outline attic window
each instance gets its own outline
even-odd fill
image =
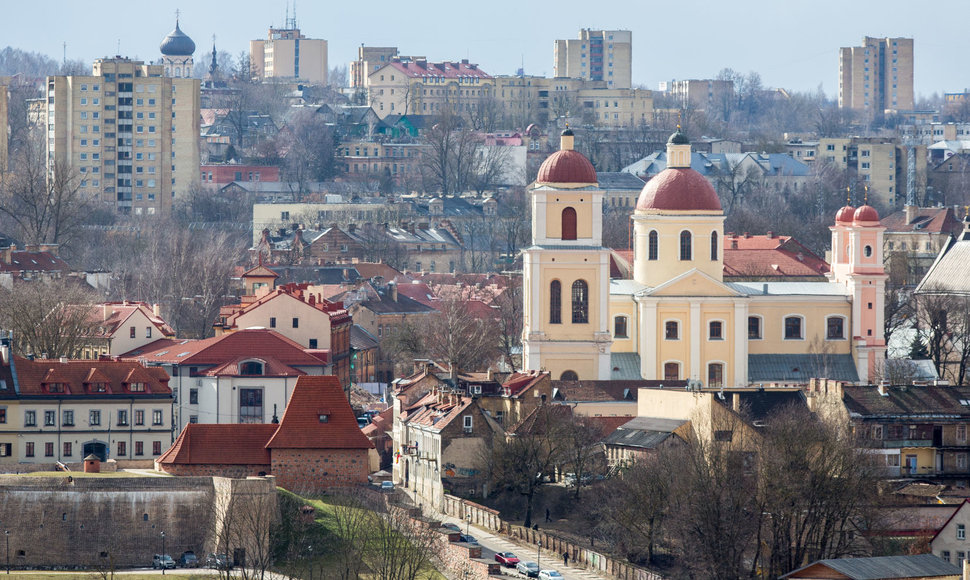
[[[177,357],[178,358],[184,357],[191,353],[189,352],[191,351],[185,351],[178,354]]]
[[[102,382],[96,383],[90,383],[89,388],[90,392],[97,392],[102,393],[107,391],[107,384]]]
[[[329,421],[329,414],[322,413],[318,415],[319,422],[322,423],[328,423]]]
[[[146,392],[146,383],[140,382],[133,382],[129,384],[129,391],[134,392]]]
[[[259,361],[250,360],[241,362],[239,366],[239,373],[242,375],[264,375],[264,367],[263,363]]]
[[[64,387],[63,383],[47,383],[47,389],[49,393],[64,393]]]

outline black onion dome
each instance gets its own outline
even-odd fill
[[[160,51],[163,55],[170,56],[190,56],[194,54],[196,46],[193,40],[181,31],[177,22],[174,30],[166,36],[160,46]]]
[[[668,144],[686,145],[690,143],[688,138],[681,131],[678,125],[677,130],[670,136],[668,140]]]

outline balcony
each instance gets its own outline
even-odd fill
[[[933,447],[933,439],[919,439],[915,440],[911,439],[886,439],[881,441],[881,448],[926,448]]]

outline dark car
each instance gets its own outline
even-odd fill
[[[178,561],[178,566],[185,568],[192,568],[199,567],[200,563],[198,558],[194,552],[190,550],[183,552]]]
[[[440,527],[456,532],[461,532],[461,528],[457,524],[449,523],[445,523]]]
[[[473,536],[465,534],[461,534],[460,537],[459,541],[461,542],[477,544],[477,539]]]
[[[504,566],[509,567],[515,567],[520,561],[514,553],[510,552],[499,552],[495,554],[495,560]]]
[[[206,558],[205,563],[206,567],[221,570],[228,570],[232,569],[232,563],[227,554],[222,553],[220,554],[210,553]]]
[[[538,564],[534,562],[524,562],[520,561],[516,566],[516,570],[521,573],[529,577],[538,577],[539,572],[540,570]]]

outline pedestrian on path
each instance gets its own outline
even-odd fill
[[[568,551],[564,551],[562,554],[564,567],[565,566],[568,566]]]

